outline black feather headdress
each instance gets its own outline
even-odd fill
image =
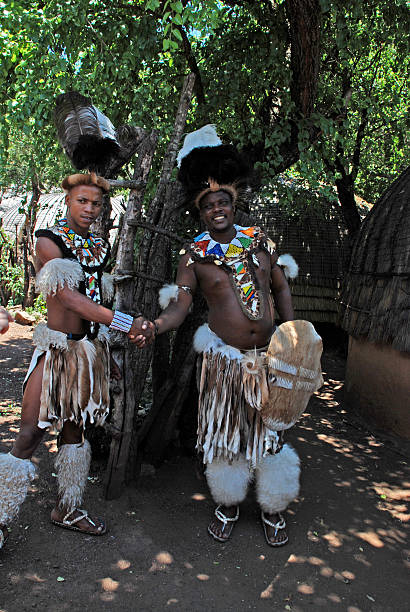
[[[225,190],[230,193],[236,205],[246,209],[251,192],[257,187],[258,181],[252,166],[245,157],[232,145],[223,145],[217,134],[213,125],[208,125],[192,133],[187,135],[178,157],[179,166],[178,179],[183,185],[186,193],[186,207],[191,210],[199,207],[199,200],[211,191]]]
[[[120,148],[115,129],[110,120],[97,108],[93,105],[90,99],[75,91],[70,91],[58,96],[56,100],[55,119],[59,140],[67,155],[77,170],[86,168],[103,175],[106,167],[112,158],[118,155]]]

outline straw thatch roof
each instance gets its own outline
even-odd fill
[[[14,237],[19,234],[25,222],[26,216],[23,208],[31,201],[31,193],[17,196],[5,194],[0,202],[0,218],[2,228],[10,235]],[[61,192],[47,194],[42,194],[40,197],[35,229],[43,229],[53,226],[58,218],[63,218],[66,212],[65,199],[65,193]],[[120,196],[111,198],[112,211],[111,218],[112,216],[114,226],[118,225],[119,218],[124,211],[124,198]]]
[[[391,185],[380,199],[363,222],[355,244],[348,273],[345,280],[341,297],[342,313],[341,323],[344,329],[355,338],[365,337],[371,342],[380,342],[391,345],[396,350],[410,352],[410,167]]]
[[[325,200],[317,200],[314,195],[304,192],[304,206],[297,206],[289,212],[281,208],[278,203],[262,208],[258,215],[268,234],[275,243],[278,254],[290,253],[299,264],[299,276],[291,284],[292,297],[296,318],[318,323],[337,323],[341,283],[342,277],[348,265],[349,253],[347,231],[338,205]],[[313,198],[317,201],[312,205]]]

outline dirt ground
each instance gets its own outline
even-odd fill
[[[302,480],[300,497],[287,511],[290,543],[281,549],[272,549],[265,544],[253,491],[241,508],[241,516],[230,543],[218,544],[207,535],[206,527],[214,508],[205,481],[197,479],[193,460],[181,456],[166,463],[153,475],[141,477],[137,487],[127,489],[119,500],[106,502],[102,495],[103,464],[92,464],[85,506],[108,520],[109,533],[101,538],[86,536],[58,528],[49,522],[56,486],[52,461],[56,451],[55,436],[47,435],[33,459],[39,468],[39,475],[12,529],[5,549],[0,552],[0,612],[18,612],[35,609],[47,611],[113,610],[140,611],[176,610],[180,611],[305,610],[399,612],[408,610],[410,547],[408,536],[408,508],[410,479],[406,448],[396,440],[375,435],[345,411],[342,403],[344,362],[334,350],[324,355],[325,385],[309,405],[308,412],[288,436],[302,459]],[[21,385],[31,354],[31,329],[12,323],[9,334],[0,337],[0,446],[2,451],[8,451],[18,430]]]

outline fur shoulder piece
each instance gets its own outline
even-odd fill
[[[178,301],[179,286],[175,284],[167,284],[162,287],[159,292],[159,305],[163,311],[172,301]]]
[[[71,290],[79,286],[80,282],[84,280],[84,274],[80,264],[75,260],[59,258],[55,258],[48,261],[41,269],[36,278],[36,289],[45,296],[54,295],[66,285]]]
[[[289,279],[289,278],[293,279],[297,277],[299,268],[298,265],[292,255],[288,254],[284,254],[278,258],[277,263],[283,270],[286,278]]]

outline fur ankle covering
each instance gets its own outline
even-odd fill
[[[81,506],[84,492],[88,477],[91,459],[91,448],[88,441],[84,440],[83,444],[62,444],[55,461],[55,465],[57,472],[58,485],[59,505],[61,508],[69,512]]]
[[[207,464],[206,473],[207,482],[213,499],[216,504],[221,504],[227,506],[237,505],[245,499],[247,492],[248,486],[252,478],[252,473],[249,468],[249,462],[241,455],[237,460],[235,459],[231,462],[221,459],[214,459],[211,463]]]
[[[6,525],[12,521],[17,515],[20,507],[25,500],[30,483],[36,476],[36,469],[33,463],[28,459],[21,459],[9,454],[0,454],[0,525]]]
[[[280,452],[274,455],[269,455],[261,459],[257,466],[256,473],[256,490],[258,502],[262,510],[266,513],[272,513],[281,512],[286,509],[289,503],[297,497],[299,493],[300,461],[296,452],[289,444],[285,444]]]

